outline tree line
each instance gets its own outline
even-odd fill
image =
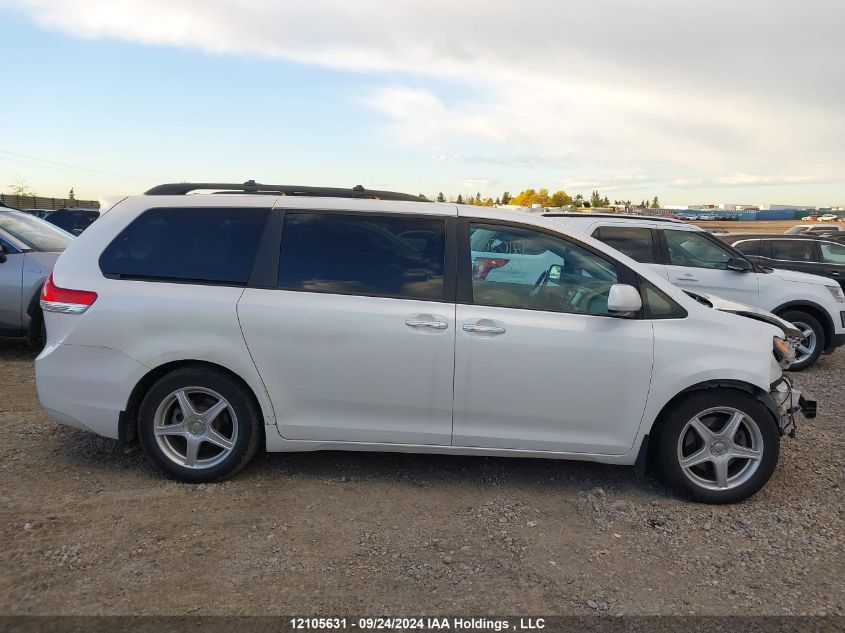
[[[443,192],[439,192],[435,198],[436,202],[454,202],[458,204],[466,204],[478,206],[513,205],[531,207],[536,204],[542,207],[561,207],[572,206],[578,208],[598,208],[611,206],[610,200],[606,195],[602,196],[597,189],[592,192],[588,200],[581,193],[573,197],[561,189],[551,194],[547,188],[534,189],[530,188],[522,191],[514,197],[507,190],[500,196],[494,197],[482,197],[480,193],[466,195],[460,194],[455,198],[451,197],[447,198]],[[639,203],[634,203],[630,200],[614,200],[613,204],[633,208],[660,208],[659,196],[654,196],[651,201],[644,199]]]

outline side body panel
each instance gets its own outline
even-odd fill
[[[447,303],[277,290],[247,289],[237,308],[244,335],[273,402],[281,435],[287,439],[425,444],[450,444],[452,428],[452,399],[455,305]],[[408,326],[406,322],[438,322],[446,325],[439,329]]]

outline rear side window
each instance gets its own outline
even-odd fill
[[[642,263],[655,263],[655,253],[652,230],[647,228],[618,226],[603,226],[595,230],[594,237],[611,247],[627,255],[636,261]]]
[[[100,269],[106,275],[120,278],[206,282],[235,285],[245,285],[250,274],[258,242],[270,209],[218,207],[214,208],[161,208],[147,210],[122,231],[105,250],[100,258]]]
[[[815,242],[807,240],[771,240],[771,257],[778,260],[802,262],[817,262],[818,258],[816,254],[815,246]]]
[[[444,300],[445,219],[419,218],[396,216],[374,216],[356,214],[286,213],[282,233],[278,280],[279,289],[301,291],[425,300]]]
[[[761,256],[761,239],[748,239],[746,240],[741,240],[733,244],[733,247],[742,253],[749,256]]]

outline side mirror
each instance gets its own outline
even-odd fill
[[[753,268],[750,262],[744,259],[740,258],[730,258],[726,264],[726,269],[738,272],[750,272]]]
[[[2,244],[0,244],[0,263],[3,263],[7,261],[7,258],[5,250]]]
[[[630,285],[624,284],[615,284],[611,286],[608,297],[608,308],[609,312],[622,316],[626,316],[639,311],[642,307],[642,299],[637,289]]]
[[[559,284],[562,274],[562,265],[551,265],[548,271],[547,281],[552,283]]]

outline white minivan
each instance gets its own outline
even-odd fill
[[[789,324],[763,312],[742,317],[702,304],[634,260],[553,220],[486,208],[429,203],[413,196],[362,189],[329,189],[260,185],[251,181],[242,185],[208,183],[164,185],[117,203],[75,241],[60,258],[41,295],[49,342],[36,361],[37,390],[44,407],[59,421],[128,443],[137,441],[168,475],[194,483],[232,476],[262,447],[269,451],[358,450],[556,458],[657,467],[671,485],[693,499],[715,503],[743,500],[766,484],[778,461],[779,439],[794,423],[793,414],[815,415],[815,401],[793,389],[780,368],[793,361]]]

